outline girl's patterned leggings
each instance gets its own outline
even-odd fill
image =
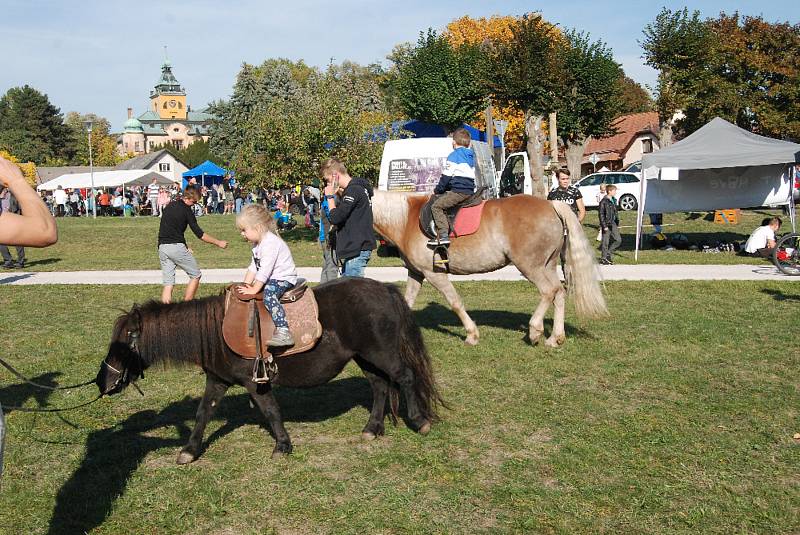
[[[282,280],[269,279],[263,288],[264,302],[266,308],[270,313],[276,328],[288,328],[288,324],[284,308],[279,301],[281,296],[288,290],[294,286],[292,283]]]

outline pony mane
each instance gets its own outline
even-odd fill
[[[143,360],[148,366],[157,362],[171,362],[204,365],[213,365],[224,357],[225,349],[221,330],[224,311],[224,296],[213,296],[178,303],[166,304],[156,301],[150,301],[141,305],[135,305],[129,314],[122,318],[138,313],[141,319],[141,332],[139,342],[139,351]],[[120,336],[122,332],[117,332],[115,327],[115,336]]]
[[[376,226],[388,231],[389,229],[397,231],[402,230],[405,226],[408,219],[409,207],[409,196],[417,194],[406,192],[394,192],[376,191],[373,198],[373,220]]]

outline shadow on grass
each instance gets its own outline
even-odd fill
[[[54,264],[61,262],[63,258],[44,258],[30,261],[26,261],[26,267],[39,266]]]
[[[448,307],[436,302],[430,302],[422,309],[413,313],[420,327],[429,329],[462,339],[465,333],[460,332],[462,325],[455,313]],[[528,342],[529,321],[533,312],[533,308],[530,314],[500,310],[466,310],[480,330],[480,326],[489,326],[522,333],[520,338]],[[565,329],[567,337],[594,338],[589,332],[565,322]],[[549,336],[553,326],[553,318],[545,318],[545,333]],[[457,330],[451,328],[456,326]]]
[[[132,415],[112,428],[90,432],[87,438],[84,459],[66,483],[59,490],[47,533],[63,535],[89,532],[101,525],[111,511],[115,500],[123,494],[128,480],[149,453],[165,448],[181,448],[188,441],[199,399],[186,396],[183,400],[172,403],[161,411],[145,410]],[[275,395],[281,408],[284,421],[315,422],[338,416],[357,406],[371,406],[371,390],[365,378],[344,378],[311,390],[276,388]],[[249,408],[248,393],[224,397],[213,420],[225,422],[204,441],[203,449],[243,425],[256,423],[268,429],[264,416],[258,410]],[[154,431],[175,426],[178,438],[164,438],[152,436]],[[273,445],[265,436],[264,446],[265,457],[271,452]]]
[[[768,289],[762,289],[761,292],[768,295],[772,296],[774,300],[779,301],[785,301],[800,302],[800,294],[787,294],[780,290]]]
[[[36,400],[38,406],[42,407],[48,405],[48,398],[53,394],[52,390],[41,389],[27,383],[20,383],[0,388],[0,402],[3,406],[3,412],[7,414],[13,412],[12,406],[23,406],[26,402],[32,398]],[[30,379],[31,381],[44,386],[54,387],[58,386],[55,379],[62,374],[59,372],[46,372]]]

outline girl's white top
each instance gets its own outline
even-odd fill
[[[262,235],[261,241],[252,248],[252,261],[247,271],[255,273],[255,279],[265,284],[269,279],[284,280],[294,285],[297,281],[297,271],[290,250],[285,242],[280,237],[269,231]]]

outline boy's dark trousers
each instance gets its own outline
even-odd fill
[[[9,266],[13,264],[13,259],[10,251],[7,245],[0,245],[0,253],[2,256],[5,265]],[[25,264],[25,250],[23,246],[16,246],[17,258],[17,264],[21,266]]]
[[[611,260],[611,255],[621,244],[621,237],[617,223],[612,222],[607,229],[602,231],[601,254],[601,259]],[[610,240],[614,241],[609,245]]]
[[[438,236],[444,237],[449,235],[449,224],[447,216],[445,212],[448,209],[461,203],[471,195],[452,191],[447,191],[439,196],[431,206],[432,216],[434,220]]]

